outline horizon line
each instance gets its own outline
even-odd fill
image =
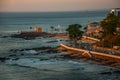
[[[81,12],[94,11],[104,11],[112,9],[112,8],[108,9],[99,9],[87,10],[70,10],[66,11],[68,10],[64,11],[65,10],[61,11],[0,11],[0,13],[30,13],[28,12],[32,13],[37,12],[42,12],[40,13],[44,12],[42,13],[47,12]]]

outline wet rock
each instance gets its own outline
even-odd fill
[[[19,51],[19,49],[11,49],[10,52],[15,52]]]
[[[40,59],[40,61],[48,60],[50,59]]]
[[[10,59],[5,57],[0,57],[0,61],[2,62],[6,62],[4,61]]]
[[[110,71],[106,72],[102,72],[99,74],[103,75],[107,75],[105,74],[110,75],[113,73]]]
[[[33,54],[35,55],[39,55],[39,53],[35,53],[37,54]]]
[[[6,38],[10,36],[2,36],[2,38]]]
[[[113,70],[112,67],[109,71],[105,72],[101,72],[100,74],[104,75],[108,74],[107,75],[115,74],[113,73],[118,74],[120,74],[120,70],[119,69]]]
[[[14,58],[11,60],[15,61],[20,59],[19,58]]]
[[[74,71],[85,70],[85,68],[83,67],[79,67],[81,68],[72,69],[70,69]]]
[[[120,74],[120,70],[116,70],[118,71],[113,71],[113,73],[115,73]]]
[[[55,49],[51,47],[39,47],[37,48],[33,48],[21,49],[12,49],[9,51],[13,52],[22,51],[33,50],[37,50],[35,51],[40,50],[49,50],[47,49],[51,50],[49,49]]]
[[[16,54],[13,54],[9,55],[9,57],[13,57],[18,56]]]
[[[11,37],[18,38],[22,38],[28,40],[35,39],[37,37],[53,37],[55,35],[44,32],[20,32],[22,33],[18,34],[11,35]]]
[[[21,53],[21,56],[25,55],[23,54],[25,53]]]
[[[52,41],[49,41],[45,43],[50,43],[59,42],[56,40]]]
[[[34,37],[24,37],[23,39],[28,40],[32,40],[36,38]]]
[[[68,54],[64,55],[62,55],[62,58],[73,59],[75,57],[73,57]]]

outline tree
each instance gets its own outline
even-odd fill
[[[74,41],[76,47],[77,40],[80,40],[82,36],[83,33],[84,32],[79,29],[82,27],[80,24],[73,24],[69,25],[69,27],[65,30],[68,32],[70,40]]]
[[[101,22],[101,27],[102,27],[104,31],[103,36],[112,35],[114,35],[115,31],[116,33],[116,28],[118,24],[118,20],[119,21],[117,16],[111,13],[109,13],[106,18],[102,21]]]
[[[114,13],[109,13],[105,19],[101,21],[101,26],[103,30],[103,36],[101,40],[101,42],[99,42],[99,45],[102,45],[104,47],[111,47],[111,48],[115,45],[119,45],[120,47],[120,31],[119,33],[120,25],[120,17],[113,14]],[[118,30],[116,29],[119,28]]]

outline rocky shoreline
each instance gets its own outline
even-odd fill
[[[11,37],[16,38],[22,38],[27,40],[34,39],[37,37],[52,37],[56,35],[54,35],[49,33],[43,32],[22,32],[18,34],[15,34],[11,35]]]
[[[94,59],[86,58],[82,56],[78,55],[80,56],[76,55],[73,55],[67,54],[66,50],[62,49],[59,47],[54,48],[50,47],[42,47],[38,48],[33,48],[29,49],[31,48],[17,50],[16,48],[15,50],[11,49],[10,52],[13,53],[6,56],[1,56],[0,58],[0,62],[5,62],[7,60],[14,59],[12,60],[17,60],[21,57],[31,57],[38,56],[43,54],[43,55],[47,53],[48,54],[50,54],[57,53],[55,54],[59,53],[66,52],[66,54],[64,54],[54,57],[55,58],[59,58],[57,57],[65,59],[69,59],[73,60],[74,59],[81,60],[85,60],[89,62],[90,61],[92,61],[96,63],[97,61],[97,63],[102,65],[114,67],[120,69],[120,64],[118,63],[106,61],[102,61],[98,59]],[[22,54],[16,54],[19,50],[21,53]],[[28,53],[24,53],[25,50],[27,52],[28,50]]]
[[[25,54],[23,55],[22,53],[18,55],[11,55],[4,57],[0,57],[0,77],[2,79],[7,80],[2,73],[7,74],[13,74],[17,76],[20,75],[22,76],[18,78],[21,79],[23,78],[31,80],[37,79],[38,80],[40,79],[47,80],[64,80],[68,79],[71,80],[76,79],[76,80],[80,79],[85,80],[105,80],[107,79],[116,80],[120,79],[120,77],[117,75],[120,75],[120,69],[119,69],[112,67],[104,66],[92,60],[85,58],[81,56],[77,57],[68,55],[65,50],[62,51],[61,49],[57,47],[57,48],[46,47],[43,47],[39,48],[25,49],[25,52],[27,49],[27,51],[31,50],[35,50],[39,53],[37,54]],[[25,76],[20,73],[15,73],[16,71],[25,73],[26,76],[29,76],[27,77],[23,77]],[[24,51],[23,49],[21,50],[10,50],[15,53],[18,51]],[[7,77],[11,80],[19,77],[11,76],[11,78]],[[75,74],[72,76],[70,76],[72,72],[73,73]],[[49,75],[49,78],[45,77]],[[52,75],[56,75],[58,77],[56,77]],[[35,78],[36,76],[40,76],[36,78]],[[43,76],[45,78],[43,79],[42,76]],[[42,72],[42,74],[40,73]],[[27,71],[28,70],[30,71]],[[33,77],[30,77],[31,76]]]
[[[15,34],[10,37],[17,38],[22,38],[28,40],[35,39],[37,37],[48,37],[63,38],[67,38],[69,37],[64,34],[53,34],[42,32],[22,32],[19,34]],[[15,49],[17,50],[12,50],[11,48],[10,53],[11,51],[15,53],[18,51],[23,51],[27,50],[27,51],[31,50],[34,54],[34,55],[38,55],[38,53],[34,52],[37,51],[41,50],[45,52],[45,51],[50,53],[53,52],[57,52],[55,53],[59,52],[63,52],[59,49],[59,50],[54,48],[54,49],[51,47],[42,47],[40,48],[23,49],[19,50]],[[103,65],[105,65],[115,67],[120,68],[120,64],[116,63],[118,64],[107,61],[101,62],[101,61],[97,59],[93,59],[96,61],[102,64]],[[77,57],[79,56],[75,57],[77,56],[66,55],[63,57],[72,58],[70,59],[75,58],[79,58],[80,57],[81,59],[81,56]],[[6,58],[2,57],[1,58],[2,62],[4,59],[9,59],[5,57]],[[10,56],[16,56],[16,54],[12,54],[8,56],[12,57]],[[20,54],[23,56],[24,54],[25,53]],[[32,51],[33,49],[34,51]]]
[[[120,69],[115,67],[116,66],[111,66],[111,64],[101,62],[96,60],[96,61],[91,59],[85,58],[81,56],[72,56],[67,53],[66,50],[62,50],[59,46],[55,47],[47,46],[43,46],[39,47],[23,48],[14,49],[10,49],[8,54],[4,54],[1,56],[0,57],[0,79],[5,80],[14,80],[12,79],[19,80],[17,79],[24,80],[22,79],[31,80],[67,80],[65,79],[74,80],[110,80],[116,80],[120,79],[120,77],[117,75],[120,75]],[[40,36],[35,36],[36,32],[35,34],[31,36],[31,35],[29,36],[30,38],[24,38],[28,35],[21,36],[21,34],[14,34],[18,36],[13,36],[13,38],[23,38],[23,40],[25,39],[25,41],[32,41],[33,39],[32,40],[33,36],[35,41],[36,37],[48,37],[47,35],[43,36],[39,35]],[[50,41],[50,43],[55,44],[54,42]],[[56,38],[59,38],[54,36],[56,36],[57,35],[53,36]],[[8,74],[11,76],[6,76]],[[62,37],[58,37],[60,38],[62,38]],[[49,44],[48,42],[47,44]],[[50,37],[51,39],[51,36]]]

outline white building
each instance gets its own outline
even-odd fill
[[[120,8],[115,8],[111,9],[110,13],[112,13],[116,15],[116,16],[120,16]]]

